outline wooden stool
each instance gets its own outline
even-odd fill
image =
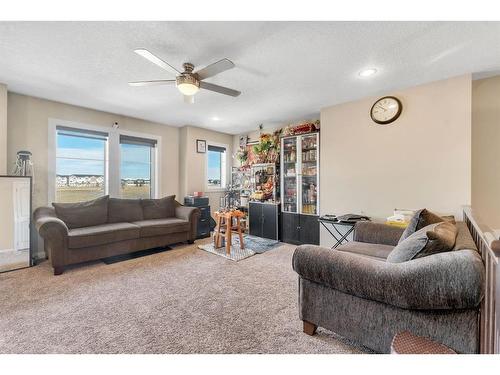
[[[414,335],[406,330],[395,335],[391,344],[391,354],[456,354],[456,352],[444,345],[436,342],[428,338]]]
[[[238,210],[233,211],[219,212],[215,212],[216,220],[216,227],[214,233],[214,246],[219,249],[222,245],[221,242],[223,237],[225,237],[226,245],[226,251],[227,255],[230,255],[232,236],[233,232],[239,234],[240,244],[240,248],[244,250],[244,245],[242,229],[241,225],[240,220],[244,215],[244,213]],[[235,225],[233,225],[233,219],[235,219]]]

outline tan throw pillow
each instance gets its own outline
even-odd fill
[[[454,247],[458,231],[456,225],[450,222],[443,222],[436,225],[433,230],[426,231],[427,238],[429,239],[428,243],[423,250],[416,255],[415,258],[419,258],[441,252],[451,251]]]
[[[436,224],[432,224],[417,231],[401,242],[393,249],[387,258],[387,262],[394,263],[400,263],[419,258],[442,252],[451,251],[455,243],[457,232],[457,228],[453,223],[446,222]]]
[[[454,216],[447,216],[443,217],[439,216],[424,208],[416,211],[409,223],[407,227],[401,236],[398,243],[400,243],[414,233],[423,228],[431,224],[434,224],[446,221],[453,222],[451,223],[455,224]]]

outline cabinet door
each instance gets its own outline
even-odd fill
[[[318,133],[300,136],[300,143],[301,152],[300,157],[300,169],[301,173],[300,190],[300,202],[299,206],[301,215],[302,214],[318,215],[318,202],[319,198],[318,189],[319,154],[318,139]]]
[[[300,244],[310,244],[319,245],[319,235],[320,229],[319,227],[318,216],[310,215],[300,215]]]
[[[262,237],[270,239],[278,240],[277,234],[277,230],[278,220],[277,215],[278,205],[264,204],[262,207],[262,215],[263,219],[262,224]]]
[[[297,147],[297,137],[291,137],[289,138],[283,138],[281,146],[281,188],[280,193],[282,196],[282,212],[298,213],[298,174],[299,176],[298,163],[299,151]]]
[[[197,238],[201,238],[210,237],[210,230],[209,219],[203,218],[205,219],[199,219],[197,227]]]
[[[282,219],[282,241],[286,243],[296,244],[300,244],[299,239],[300,239],[299,232],[299,214],[293,214],[282,212],[281,221]]]
[[[262,204],[254,203],[250,203],[249,206],[249,234],[252,235],[260,237],[262,236]]]

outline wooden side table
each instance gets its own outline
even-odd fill
[[[407,331],[396,333],[391,344],[391,354],[457,354],[456,352],[444,345],[425,337],[417,336]]]

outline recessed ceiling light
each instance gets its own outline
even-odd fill
[[[374,75],[377,71],[377,69],[373,68],[370,68],[362,70],[359,72],[359,76],[364,77],[368,77]]]
[[[213,121],[218,121],[221,119],[219,118],[220,117],[214,116],[212,118]]]

